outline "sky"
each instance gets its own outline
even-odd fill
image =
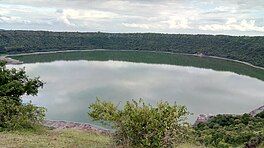
[[[87,32],[95,32],[99,31],[104,32],[144,32],[192,34],[218,34],[237,35],[264,36],[264,0],[0,0],[0,29],[13,30],[35,30]]]

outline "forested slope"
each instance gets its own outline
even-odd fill
[[[0,30],[0,53],[18,53],[42,51],[62,50],[93,49],[102,49],[125,50],[140,50],[163,51],[167,51],[179,53],[191,53],[189,54],[199,53],[244,61],[255,65],[264,67],[264,37],[233,36],[219,35],[197,35],[175,34],[142,33],[108,33],[92,32],[88,33],[70,32],[58,32],[36,31],[12,31]]]

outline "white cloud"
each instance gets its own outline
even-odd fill
[[[113,19],[118,17],[118,15],[114,13],[110,12],[98,11],[94,10],[90,10],[74,9],[58,9],[56,12],[57,16],[57,20],[69,26],[78,27],[78,25],[74,23],[70,20],[82,21],[79,24],[79,26],[82,26],[82,24],[87,24],[86,20],[87,21],[93,21],[98,20]]]
[[[199,29],[203,30],[220,31],[227,31],[231,30],[244,31],[251,31],[264,32],[264,26],[256,26],[255,24],[255,20],[250,20],[248,21],[244,19],[239,22],[235,19],[234,18],[230,18],[225,24],[217,24],[201,25],[200,24]]]
[[[15,17],[11,16],[12,17],[6,16],[1,16],[0,14],[0,24],[1,22],[4,23],[20,23],[27,24],[32,23],[28,20],[25,20],[19,17]]]
[[[224,6],[220,6],[215,8],[214,7],[214,11],[215,11],[218,12],[216,11],[222,12],[224,12],[229,11],[227,12],[233,13],[237,12],[237,10],[238,8],[234,6],[232,7]]]
[[[159,22],[160,18],[156,18],[146,19],[150,22],[146,23],[122,23],[123,26],[131,28],[151,29],[167,29],[165,28],[174,29],[190,29],[189,23],[188,19],[184,18],[180,18],[170,17],[166,20],[164,21],[160,21]],[[155,21],[152,21],[153,20]]]
[[[10,11],[8,9],[0,8],[0,15],[4,15],[10,13]]]
[[[231,32],[235,35],[244,35],[250,34],[259,35],[263,35],[263,27],[264,0],[243,1],[235,0],[223,0],[219,1],[209,0],[200,1],[192,0],[188,1],[180,0],[175,1],[169,0],[159,1],[155,0],[151,1],[141,0],[94,0],[74,0],[76,1],[65,0],[0,0],[0,28],[9,29],[27,29],[31,27],[33,30],[37,28],[49,30],[51,27],[53,31],[61,30],[59,31],[94,31],[117,32],[154,32],[177,33],[227,33]],[[21,26],[21,23],[28,23],[30,27]],[[9,21],[9,24],[4,23]]]
[[[68,19],[66,15],[59,15],[57,19],[58,21],[70,26],[77,26],[75,24],[71,23],[69,19]]]
[[[118,16],[117,14],[110,12],[99,11],[93,10],[82,10],[78,9],[80,10],[72,9],[65,9],[64,11],[63,9],[63,14],[69,18],[72,19],[86,20],[97,19],[110,19],[117,18]]]
[[[159,28],[159,26],[155,25],[147,24],[143,24],[129,23],[122,23],[123,26],[131,28],[135,28],[148,29],[155,28]]]
[[[227,22],[225,23],[228,24],[232,24],[237,23],[237,20],[236,19],[232,17],[233,18],[228,18]]]
[[[169,26],[169,28],[174,29],[188,29],[192,27],[189,26],[189,22],[188,19],[184,18],[172,17],[170,17],[168,21],[164,21],[165,24],[166,22]]]

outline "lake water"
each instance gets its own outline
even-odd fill
[[[47,119],[60,120],[65,120],[94,123],[87,115],[88,109],[88,105],[96,100],[96,97],[106,100],[112,101],[121,105],[127,100],[143,98],[147,102],[153,104],[160,100],[165,100],[172,103],[175,102],[182,105],[186,105],[190,112],[195,114],[190,117],[189,121],[193,122],[198,114],[206,113],[215,114],[226,113],[239,114],[248,112],[264,104],[264,81],[246,76],[236,74],[232,72],[218,71],[213,70],[186,66],[182,66],[159,64],[151,64],[115,61],[94,61],[78,60],[76,61],[59,61],[27,64],[12,66],[13,67],[25,67],[28,74],[33,77],[38,76],[46,83],[39,93],[37,97],[31,97],[25,96],[24,101],[32,100],[33,103],[48,108]]]

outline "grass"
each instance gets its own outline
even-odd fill
[[[50,148],[110,148],[117,147],[113,142],[111,136],[92,132],[86,132],[78,130],[68,129],[62,129],[48,130],[44,129],[40,130],[35,131],[24,130],[10,131],[6,131],[0,132],[0,147],[3,148],[33,148],[37,147]],[[195,147],[199,148],[203,148],[203,146],[201,146],[190,144],[183,144],[177,147],[182,148],[191,148]],[[122,148],[125,146],[118,146],[118,148]]]
[[[110,136],[100,134],[91,132],[87,132],[76,130],[46,130],[44,131],[39,132],[29,131],[8,131],[0,132],[0,147],[13,147],[17,148],[22,147],[28,147],[26,148],[33,147],[54,147],[58,148],[63,147],[76,148],[74,147],[83,148],[87,148],[91,147],[95,148],[114,147]]]

